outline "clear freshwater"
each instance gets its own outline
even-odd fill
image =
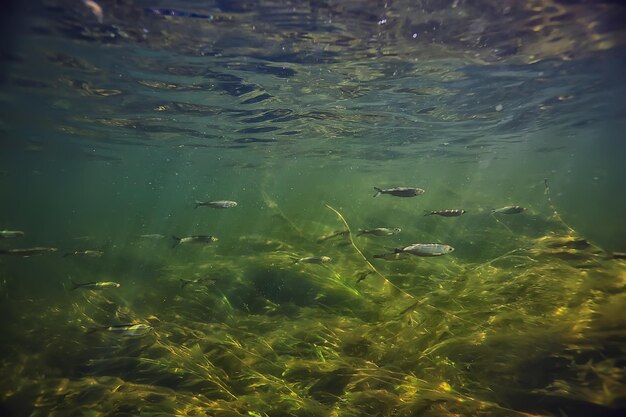
[[[626,7],[619,1],[534,0],[290,1],[35,0],[6,2],[1,18],[0,121],[0,416],[41,416],[617,416],[626,413],[626,143],[626,29]],[[430,257],[394,253],[413,243],[448,244],[454,252]],[[413,197],[375,196],[374,188],[419,187],[426,192]],[[195,201],[237,201],[237,207],[221,209],[195,205]],[[424,216],[426,211],[466,209],[460,217]],[[358,232],[379,227],[402,229],[386,237]],[[213,236],[218,241],[193,244],[174,237]],[[491,210],[518,205],[526,210],[512,215]],[[73,285],[112,281],[108,288]]]

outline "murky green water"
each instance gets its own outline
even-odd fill
[[[458,1],[374,2],[156,1],[100,2],[43,0],[7,7],[3,22],[0,111],[0,281],[0,414],[20,416],[618,416],[626,410],[626,295],[624,159],[624,19],[626,11],[618,2],[537,1],[533,2]],[[414,243],[448,244],[454,252],[432,257],[395,253]],[[419,187],[426,192],[410,198],[374,194],[374,187]],[[233,208],[194,207],[196,201],[236,200]],[[426,211],[464,209],[458,217],[424,216]],[[381,237],[358,230],[397,227],[401,232]],[[172,237],[213,236],[218,241],[193,244]],[[522,214],[491,213],[505,206],[523,206]],[[108,288],[74,287],[74,283],[115,282]]]

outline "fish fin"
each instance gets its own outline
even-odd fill
[[[373,197],[377,197],[382,194],[382,189],[381,189],[377,187],[373,187],[376,191],[376,195],[375,193]]]
[[[180,243],[182,239],[174,235],[172,235],[172,237],[174,240],[175,241],[172,247],[173,248],[174,248],[181,244]]]

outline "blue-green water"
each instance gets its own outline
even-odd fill
[[[371,416],[620,416],[626,407],[625,355],[626,207],[623,131],[626,97],[623,8],[618,2],[549,2],[439,1],[361,2],[161,1],[97,2],[46,0],[8,5],[4,14],[0,102],[0,230],[23,232],[23,236],[0,238],[0,371],[0,415]],[[454,252],[429,258],[393,253],[413,243],[451,244]],[[374,196],[374,187],[419,187],[426,191],[416,197]],[[207,234],[219,239],[211,244],[177,244],[173,238]],[[196,201],[234,200],[233,209],[193,208]],[[109,325],[150,325],[144,335],[121,333]],[[73,288],[72,282],[117,282],[120,288]],[[424,216],[426,210],[465,209],[459,217]],[[358,229],[401,228],[391,236],[362,235]],[[526,208],[519,214],[491,213],[510,204]],[[30,257],[20,249],[56,248]],[[299,258],[329,256],[330,262],[309,263]]]

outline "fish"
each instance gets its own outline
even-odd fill
[[[340,231],[336,231],[331,234],[324,236],[321,237],[317,239],[317,243],[321,243],[325,241],[336,237],[348,235],[350,232],[347,230],[342,230]]]
[[[386,189],[382,189],[375,186],[376,194],[372,197],[377,197],[382,194],[388,194],[393,196],[402,197],[412,197],[423,194],[425,191],[424,189],[413,187],[397,187]]]
[[[211,285],[218,281],[218,280],[219,279],[215,278],[203,277],[205,278],[198,278],[193,280],[181,279],[180,278],[181,285],[181,289],[186,287],[187,285],[192,284],[200,284]]]
[[[106,326],[98,327],[94,327],[89,329],[88,333],[99,331],[104,331],[122,336],[131,337],[136,337],[143,336],[149,333],[154,330],[152,326],[145,324],[122,324]]]
[[[87,289],[96,290],[112,288],[120,288],[121,284],[114,282],[102,281],[98,282],[78,283],[71,281],[73,286],[70,290],[75,290],[79,288],[83,288]]]
[[[526,210],[525,208],[520,206],[515,205],[513,206],[507,206],[497,209],[492,209],[492,213],[507,214],[516,214],[521,213]]]
[[[405,254],[403,253],[388,253],[384,254],[377,254],[373,255],[373,258],[380,259],[389,260],[387,261],[397,260],[401,260],[405,258],[404,256],[401,256]]]
[[[591,245],[587,240],[582,238],[562,237],[563,238],[555,237],[547,237],[549,238],[539,239],[544,241],[545,245],[549,248],[556,248],[575,249],[580,250],[585,249],[591,246]]]
[[[95,236],[77,236],[79,237],[74,237],[71,239],[82,241],[88,241],[95,240]]]
[[[195,208],[202,206],[221,209],[232,208],[237,207],[238,203],[234,201],[224,200],[204,202],[196,200],[195,203]]]
[[[16,249],[0,250],[0,255],[15,255],[19,256],[28,257],[36,255],[40,255],[45,253],[49,253],[58,251],[58,248],[44,247],[34,247],[32,248],[24,248]]]
[[[318,264],[322,264],[327,263],[332,261],[332,258],[331,258],[327,256],[312,256],[310,257],[304,257],[299,259],[294,262],[297,263],[305,263]]]
[[[192,236],[186,237],[181,238],[176,236],[171,236],[175,241],[173,247],[176,247],[181,244],[192,243],[212,243],[218,241],[217,237],[205,235],[196,235]]]
[[[444,217],[455,217],[460,216],[466,213],[467,211],[463,209],[446,209],[444,210],[437,210],[431,211],[425,210],[425,216],[434,215],[438,215]]]
[[[364,234],[376,236],[389,236],[397,234],[401,232],[401,228],[395,228],[377,227],[379,228],[367,229],[359,229],[357,235],[358,236],[364,235]]]
[[[165,238],[165,236],[160,234],[145,234],[138,236],[143,239],[152,239],[156,240]]]
[[[105,254],[103,253],[105,252],[98,250],[84,250],[82,251],[76,251],[68,252],[63,255],[64,257],[73,256],[78,256],[95,257],[99,257]]]
[[[394,253],[404,253],[413,255],[418,256],[441,256],[453,252],[454,248],[449,245],[445,244],[431,243],[415,243],[407,246],[394,249]]]
[[[375,273],[371,270],[366,270],[358,273],[357,274],[357,278],[356,283],[358,283],[365,279],[368,276]]]
[[[2,230],[0,230],[0,239],[4,239],[15,238],[19,237],[24,236],[24,232],[22,231]]]

